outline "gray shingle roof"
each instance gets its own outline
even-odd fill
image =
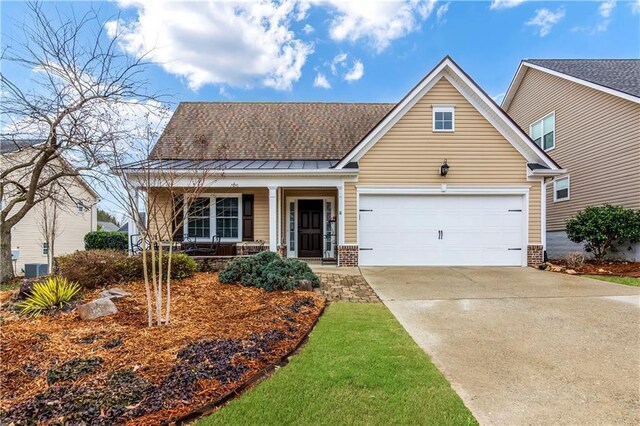
[[[150,155],[150,159],[182,159],[201,160],[206,159],[261,160],[332,160],[341,159],[396,105],[391,103],[331,103],[293,102],[289,103],[275,102],[183,102],[178,107]]]
[[[16,140],[6,139],[0,139],[0,154],[7,154],[7,153],[20,151],[26,149],[32,148],[33,146],[43,142],[42,140],[36,139],[20,139]]]
[[[527,59],[526,62],[609,88],[635,96],[640,97],[640,59]]]

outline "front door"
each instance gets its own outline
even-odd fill
[[[298,252],[298,257],[322,257],[323,237],[323,226],[322,222],[323,210],[323,200],[298,200],[298,239],[299,243]]]

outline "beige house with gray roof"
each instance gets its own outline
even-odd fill
[[[564,230],[566,221],[587,206],[611,204],[640,210],[640,60],[580,60],[532,59],[523,61],[518,69],[501,107],[555,160],[568,171],[546,184],[546,243],[549,257],[561,257],[572,251],[581,251],[582,247],[569,241]],[[640,261],[640,244],[620,246],[619,255]]]
[[[140,186],[144,176],[166,169],[178,172],[174,185],[183,188],[183,197],[189,197],[189,176],[204,170],[223,170],[223,176],[210,179],[194,204],[197,209],[182,209],[180,200],[167,200],[167,208],[184,215],[184,226],[175,230],[175,239],[208,243],[213,238],[221,238],[217,255],[242,254],[246,246],[259,245],[288,257],[312,259],[334,259],[339,266],[434,265],[522,266],[541,263],[544,249],[543,192],[545,180],[566,172],[528,137],[451,58],[447,56],[396,104],[332,103],[181,103],[147,161],[125,167],[131,183]],[[162,184],[148,191],[164,191]]]

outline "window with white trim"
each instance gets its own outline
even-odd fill
[[[209,196],[193,198],[190,203],[187,210],[185,205],[185,235],[190,238],[205,240],[212,238],[215,235],[220,237],[224,241],[238,241],[241,237],[241,195],[233,195],[222,197],[213,197]]]
[[[570,179],[568,176],[554,180],[554,202],[566,200],[570,199]]]
[[[43,242],[42,245],[42,255],[44,256],[48,255],[49,250],[48,243],[49,242]]]
[[[546,151],[555,148],[555,113],[552,113],[530,125],[530,136],[537,145]]]
[[[433,132],[453,132],[455,127],[454,123],[455,119],[455,108],[452,106],[433,106]]]
[[[230,239],[237,239],[239,234],[239,197],[229,197],[225,198],[216,198],[216,235],[221,237],[223,239],[227,238]]]
[[[83,202],[81,201],[77,201],[76,204],[77,209],[78,213],[82,213],[84,212],[86,208]]]
[[[210,197],[198,197],[191,201],[187,214],[187,236],[194,238],[211,238]]]

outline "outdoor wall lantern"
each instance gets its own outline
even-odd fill
[[[442,176],[446,176],[448,172],[450,167],[449,166],[447,163],[447,160],[445,159],[443,164],[440,167],[440,175]]]

